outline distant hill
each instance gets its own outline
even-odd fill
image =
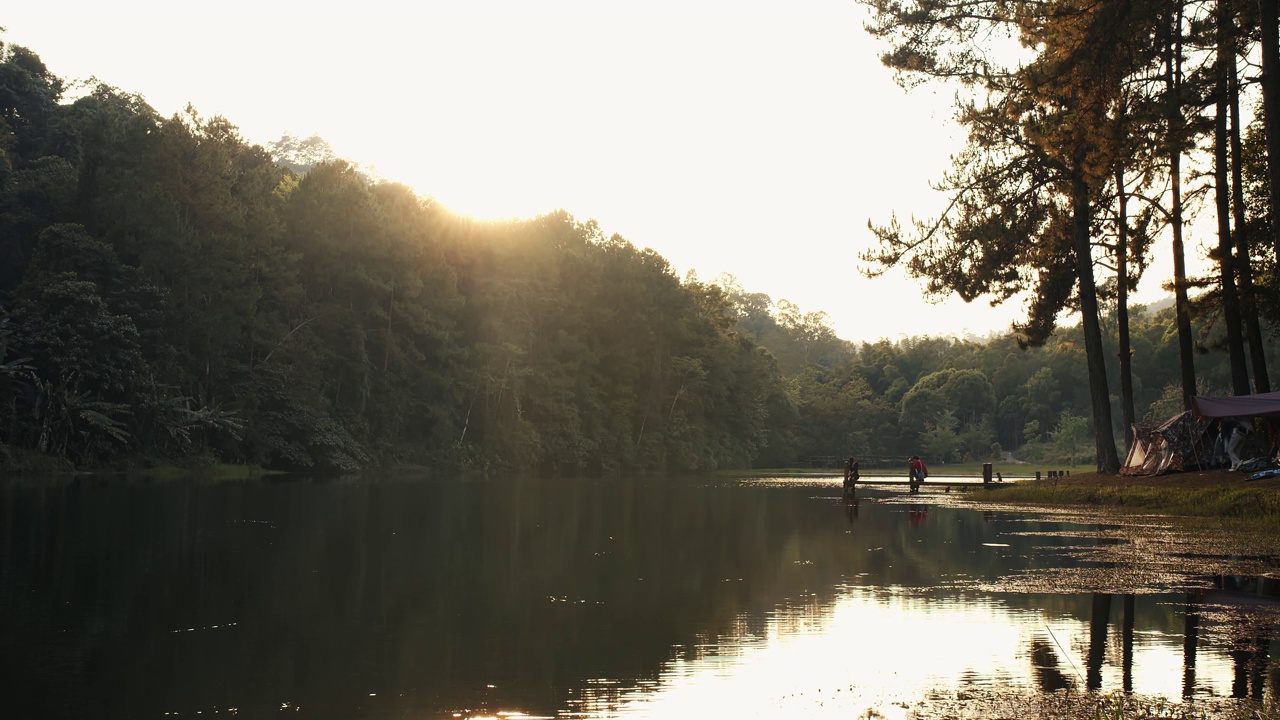
[[[1173,307],[1176,301],[1174,297],[1170,296],[1154,302],[1144,304],[1148,312],[1155,314],[1165,309]]]

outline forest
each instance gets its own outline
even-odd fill
[[[1123,447],[1130,422],[1179,412],[1193,395],[1267,391],[1276,361],[1277,302],[1270,142],[1262,105],[1245,127],[1237,105],[1214,85],[1215,53],[1212,6],[1186,5],[1195,15],[1168,34],[1172,4],[1127,11],[1148,12],[1145,60],[1159,67],[1171,42],[1190,67],[1174,113],[1166,95],[1144,96],[1122,77],[1112,85],[1089,80],[1071,65],[1081,44],[1053,32],[1125,32],[1130,26],[1090,4],[1064,20],[1007,13],[999,2],[981,19],[955,20],[946,3],[875,2],[874,31],[901,44],[884,60],[903,73],[962,76],[982,90],[961,114],[973,133],[973,150],[940,185],[955,198],[949,215],[902,230],[895,221],[873,228],[881,244],[865,256],[870,271],[903,263],[928,294],[1004,300],[1029,291],[1028,322],[989,338],[915,337],[854,344],[836,337],[824,313],[746,290],[731,277],[680,277],[664,258],[559,210],[527,221],[483,222],[458,216],[404,185],[372,178],[313,138],[254,146],[225,118],[188,111],[163,118],[136,94],[102,84],[76,86],[50,73],[35,51],[0,44],[0,468],[30,472],[240,464],[291,471],[350,472],[372,467],[608,474],[669,473],[802,465],[825,456],[922,454],[936,462],[1047,455],[1114,470],[1103,445]],[[1172,278],[1170,307],[1131,306],[1125,298],[1166,232],[1178,237],[1179,212],[1220,200],[1228,190],[1219,275]],[[1038,55],[1009,73],[977,69],[969,23],[1003,23],[1037,39]],[[1027,85],[1051,70],[1076,93],[1105,86],[1124,96],[1122,123],[1112,94],[1086,130],[1070,115],[1080,97],[1046,97]],[[1230,5],[1234,64],[1251,67],[1250,7]],[[1185,189],[1173,159],[1185,156],[1193,171]],[[1169,87],[1158,72],[1144,92]],[[1138,72],[1133,60],[1108,72]]]

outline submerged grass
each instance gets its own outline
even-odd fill
[[[1112,693],[1097,698],[1092,717],[1096,720],[1135,720],[1156,719],[1197,720],[1203,718],[1234,718],[1254,720],[1277,720],[1280,716],[1270,704],[1243,701],[1231,707],[1197,707],[1193,705],[1138,699],[1119,693]]]
[[[1034,718],[1038,720],[1280,720],[1274,702],[1220,697],[1196,697],[1178,701],[1114,692],[1105,694],[1071,689],[1042,693],[1008,690],[985,691],[976,687],[957,692],[954,698],[935,698],[912,708],[908,716],[914,720],[958,720]],[[868,714],[862,717],[884,717],[879,714]]]

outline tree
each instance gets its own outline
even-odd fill
[[[961,440],[957,432],[958,422],[953,415],[945,411],[928,424],[920,437],[921,450],[925,455],[944,461],[952,461],[960,459],[959,455]]]
[[[985,90],[985,102],[962,103],[959,121],[970,128],[970,147],[957,161],[943,188],[952,191],[952,205],[939,221],[917,224],[915,236],[905,239],[896,223],[877,230],[883,248],[865,258],[886,267],[906,258],[910,274],[929,278],[928,292],[956,291],[965,300],[991,293],[998,302],[1028,288],[1028,271],[1036,273],[1034,298],[1025,330],[1031,343],[1042,342],[1074,293],[1076,308],[1081,311],[1100,471],[1115,471],[1119,463],[1111,433],[1109,398],[1093,268],[1091,229],[1094,217],[1093,197],[1103,184],[1101,169],[1110,149],[1095,129],[1103,127],[1126,69],[1132,66],[1131,45],[1124,41],[1138,34],[1147,17],[1118,4],[1078,7],[1065,1],[1025,14],[1001,3],[966,4],[962,9],[945,3],[870,3],[878,15],[871,32],[899,43],[884,61],[901,72],[956,78]],[[991,67],[976,39],[985,27],[1017,28],[1025,46],[1041,48],[1035,60],[1015,69]]]
[[[1171,17],[1163,26],[1164,33],[1165,69],[1166,147],[1169,157],[1170,192],[1171,196],[1170,227],[1172,231],[1173,275],[1172,283],[1175,296],[1175,311],[1183,396],[1183,409],[1189,411],[1196,385],[1190,315],[1185,264],[1182,179],[1181,160],[1187,138],[1184,119],[1183,36],[1183,3],[1177,2],[1171,12]]]
[[[1267,206],[1270,223],[1270,235],[1273,257],[1278,259],[1273,267],[1272,287],[1280,287],[1280,0],[1258,0],[1262,72],[1261,83],[1265,124],[1265,141],[1267,177]]]
[[[1219,284],[1223,317],[1226,331],[1233,394],[1249,394],[1250,386],[1244,348],[1243,322],[1236,280],[1239,264],[1248,262],[1248,258],[1235,258],[1235,245],[1232,228],[1230,168],[1228,162],[1228,115],[1234,84],[1230,81],[1236,62],[1234,23],[1227,0],[1218,0],[1215,15],[1217,47],[1213,92],[1215,99],[1214,126],[1214,180],[1219,240],[1216,252],[1219,269]]]
[[[1078,450],[1088,436],[1088,422],[1086,418],[1075,415],[1068,411],[1064,411],[1060,417],[1055,429],[1051,434],[1054,444],[1070,459],[1070,463],[1074,466]]]

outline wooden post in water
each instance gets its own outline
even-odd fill
[[[1036,481],[1040,481],[1041,479],[1041,471],[1036,471],[1035,476]]]
[[[983,484],[987,485],[991,484],[993,477],[993,468],[992,463],[983,463],[982,470]]]

